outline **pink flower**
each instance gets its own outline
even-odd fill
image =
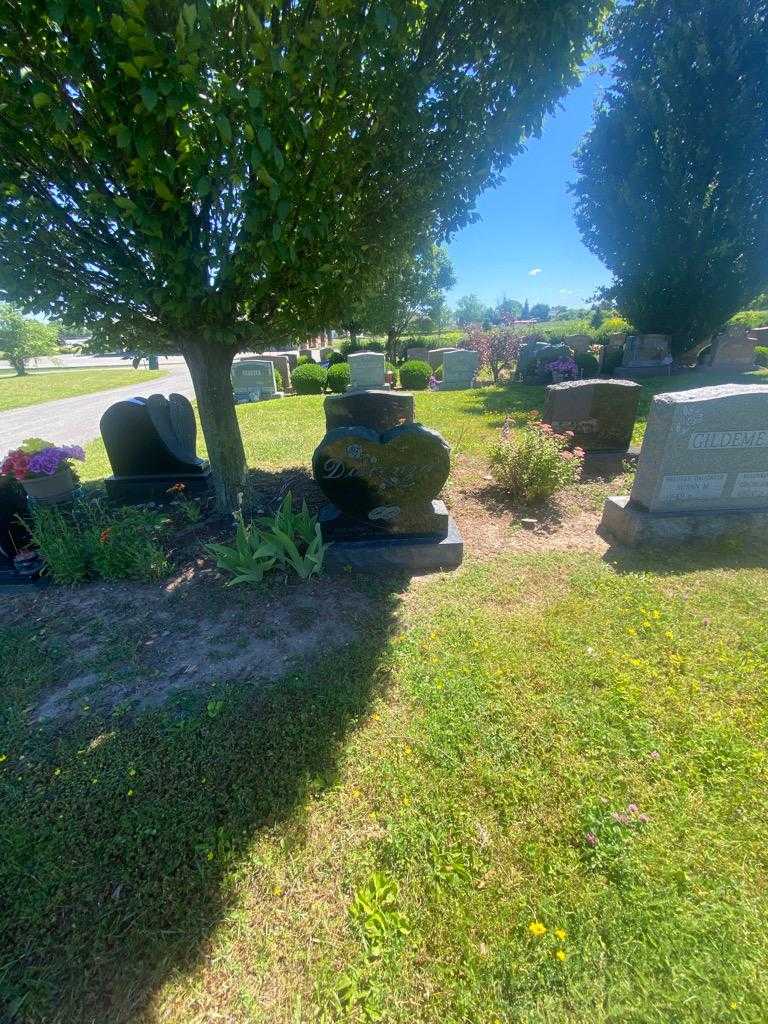
[[[644,813],[642,813],[638,815],[638,821],[644,824],[649,823],[650,819],[648,815]]]
[[[589,831],[585,836],[585,842],[589,847],[594,848],[598,843],[598,839],[594,832]]]
[[[655,750],[652,750],[649,755],[652,759],[656,760],[660,759],[660,755],[659,751]]]
[[[619,812],[612,812],[611,817],[614,822],[620,824],[628,824],[629,820],[626,814]]]
[[[631,814],[637,814],[638,810],[639,810],[638,806],[634,803],[630,803],[627,808],[627,811]]]

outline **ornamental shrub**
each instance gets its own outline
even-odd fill
[[[557,435],[549,425],[531,421],[513,436],[510,431],[508,422],[504,425],[501,438],[492,448],[489,455],[491,473],[499,486],[513,503],[529,505],[545,501],[561,488],[574,484],[579,478],[584,456],[583,449],[577,448],[571,451],[569,447],[572,434]]]
[[[591,378],[597,376],[599,372],[599,363],[596,357],[590,353],[580,353],[575,356],[575,361],[578,368],[581,372],[582,377],[587,378]]]
[[[314,360],[309,355],[298,356],[297,362],[297,366],[308,365],[314,365]]]
[[[339,362],[331,365],[327,371],[327,385],[330,390],[335,393],[340,394],[345,392],[350,382],[350,373],[349,364],[345,362]]]
[[[755,346],[755,363],[759,366],[768,368],[768,347],[764,346]]]
[[[405,362],[400,368],[400,382],[402,387],[408,390],[425,390],[428,386],[429,381],[432,375],[432,368],[429,363],[419,360],[411,360]]]
[[[342,363],[346,363],[347,359],[345,355],[338,351],[333,351],[330,355],[328,359],[329,366],[331,366]]]
[[[292,375],[292,382],[295,392],[300,395],[315,394],[320,394],[326,386],[328,371],[318,364],[312,363],[298,365]]]

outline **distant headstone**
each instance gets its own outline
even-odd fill
[[[550,383],[552,379],[552,374],[548,367],[550,363],[562,359],[571,359],[571,349],[563,343],[555,344],[542,341],[534,338],[529,340],[522,346],[518,355],[516,370],[516,377],[528,384],[535,384]]]
[[[158,395],[121,401],[110,406],[101,417],[100,429],[113,474],[105,480],[108,497],[118,502],[129,503],[163,499],[172,485],[182,483],[190,495],[206,494],[210,487],[210,471],[207,463],[196,456],[196,423],[192,405],[184,395],[172,394],[168,398]]]
[[[752,331],[742,326],[730,326],[727,330],[717,336],[713,342],[710,366],[714,369],[724,372],[746,372],[754,368],[755,360],[755,348],[757,340]]]
[[[427,360],[434,371],[444,364],[443,363],[445,353],[458,350],[454,347],[445,347],[428,350]]]
[[[583,334],[565,336],[564,343],[573,350],[574,354],[583,354],[588,353],[593,345],[595,345],[595,338],[591,336]]]
[[[426,347],[420,346],[407,347],[406,354],[407,360],[413,360],[429,362],[429,351]]]
[[[350,372],[350,390],[363,389],[379,389],[384,388],[386,367],[384,354],[375,352],[361,352],[352,354],[347,358]]]
[[[299,349],[299,358],[306,358],[313,359],[312,349],[304,347]]]
[[[334,542],[328,553],[332,568],[379,572],[394,569],[422,572],[439,568],[453,568],[462,562],[463,542],[442,501],[436,500],[450,470],[450,448],[439,434],[413,422],[413,396],[371,389],[326,398],[325,407],[328,431],[313,455],[313,472],[317,483],[332,503],[320,514],[324,536]]]
[[[479,354],[475,351],[463,349],[445,351],[443,359],[443,377],[438,390],[461,390],[473,387],[479,361]]]
[[[323,401],[326,420],[326,432],[340,427],[363,426],[382,433],[392,428],[414,422],[414,396],[406,392],[396,392],[384,390],[368,390],[364,391],[349,391],[341,395],[330,395]]]
[[[292,391],[291,374],[291,366],[289,358],[286,354],[277,352],[264,352],[263,357],[273,363],[275,370],[280,373],[281,378],[284,391]]]
[[[672,357],[670,351],[670,340],[667,335],[659,334],[628,335],[625,343],[622,365],[614,371],[614,376],[631,379],[639,379],[671,373]]]
[[[285,356],[288,360],[292,372],[298,364],[299,353],[295,350],[282,350],[276,353]]]
[[[606,502],[601,530],[613,538],[629,543],[717,536],[725,533],[765,533],[768,523],[768,385],[740,385],[731,384],[658,395],[653,401],[630,498],[611,498]]]
[[[319,352],[320,362],[328,362],[332,355],[334,354],[335,350],[333,347],[322,347]]]
[[[283,394],[277,391],[273,362],[265,358],[247,358],[237,360],[232,364],[231,378],[234,395],[236,402],[254,402],[279,397]]]
[[[642,386],[635,381],[588,379],[565,382],[548,386],[542,420],[550,425],[556,433],[574,432],[574,445],[588,452],[607,452],[626,453],[630,445]]]

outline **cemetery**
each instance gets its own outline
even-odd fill
[[[562,4],[552,18],[536,4],[216,3],[61,0],[1,14],[0,359],[0,583],[0,1023],[47,1024],[764,1024],[768,1003],[766,862],[768,679],[768,163],[766,7],[755,0]],[[591,125],[568,152],[569,182],[548,173],[568,132],[549,131],[595,61],[607,86],[591,96]],[[561,225],[566,201],[583,258]]]

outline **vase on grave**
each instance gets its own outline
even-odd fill
[[[77,484],[71,469],[67,464],[63,463],[54,474],[23,478],[21,483],[28,497],[32,499],[34,503],[41,505],[53,505],[66,503],[72,500]]]

